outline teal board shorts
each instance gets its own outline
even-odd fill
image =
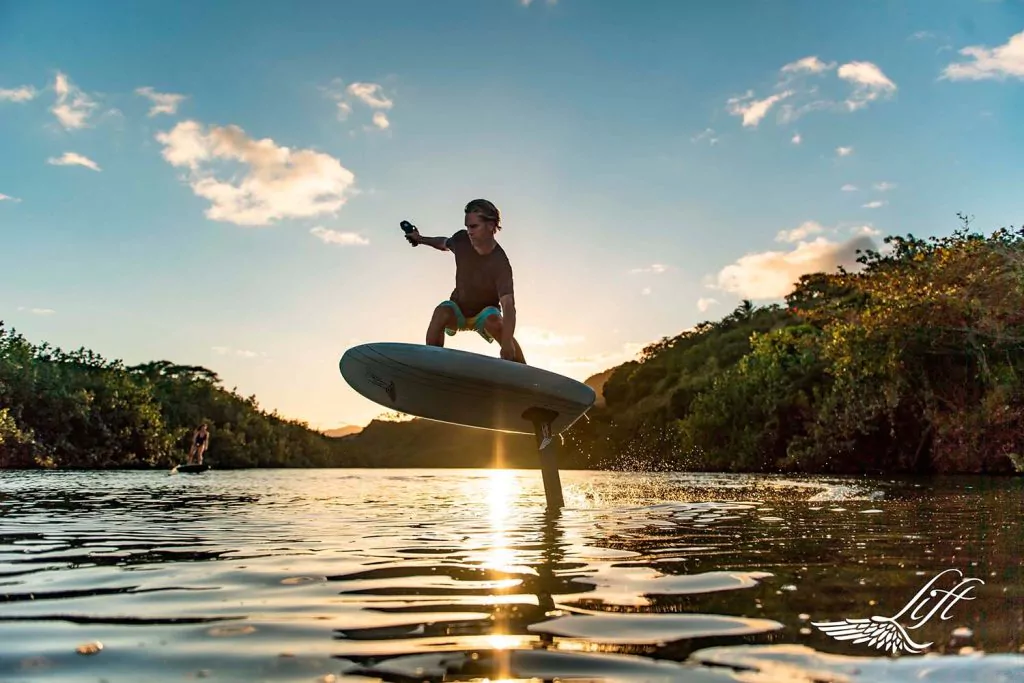
[[[439,305],[450,307],[453,311],[457,321],[457,329],[453,329],[449,327],[445,327],[445,333],[450,336],[454,336],[458,330],[474,330],[484,338],[488,343],[492,343],[494,340],[485,328],[486,319],[492,315],[501,315],[500,309],[494,306],[488,306],[475,315],[467,319],[458,304],[450,300],[445,300]]]

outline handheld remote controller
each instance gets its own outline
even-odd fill
[[[406,238],[410,243],[414,247],[418,246],[418,243],[412,241],[412,239],[408,234],[417,228],[408,221],[404,220],[400,222],[400,226],[406,234]]]

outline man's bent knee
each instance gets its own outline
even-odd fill
[[[434,310],[426,335],[426,345],[443,346],[444,336],[444,331],[446,327],[454,328],[456,323],[454,313],[450,307],[442,305],[438,305]]]
[[[496,339],[500,338],[503,328],[502,319],[500,315],[496,314],[492,314],[487,317],[484,322],[484,328],[492,337]]]

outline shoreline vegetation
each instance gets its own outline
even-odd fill
[[[745,299],[731,314],[647,346],[639,357],[586,380],[598,391],[599,403],[555,443],[562,468],[830,474],[1010,474],[1024,472],[1024,229],[1002,228],[987,236],[970,230],[970,220],[961,215],[962,227],[944,238],[887,237],[885,252],[859,252],[858,269],[803,275],[782,304],[755,306]],[[217,469],[271,467],[538,467],[533,437],[502,434],[424,420],[376,419],[357,433],[335,438],[261,408],[255,399],[224,388],[215,371],[161,360],[130,366],[85,349],[67,352],[44,343],[35,345],[0,321],[0,468],[73,469],[168,469],[185,461],[192,429],[205,420],[212,430],[206,461]]]

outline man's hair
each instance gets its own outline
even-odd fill
[[[466,214],[473,213],[478,213],[486,220],[493,221],[498,229],[501,230],[500,217],[500,213],[497,207],[491,202],[485,199],[474,199],[467,203],[464,211]]]

